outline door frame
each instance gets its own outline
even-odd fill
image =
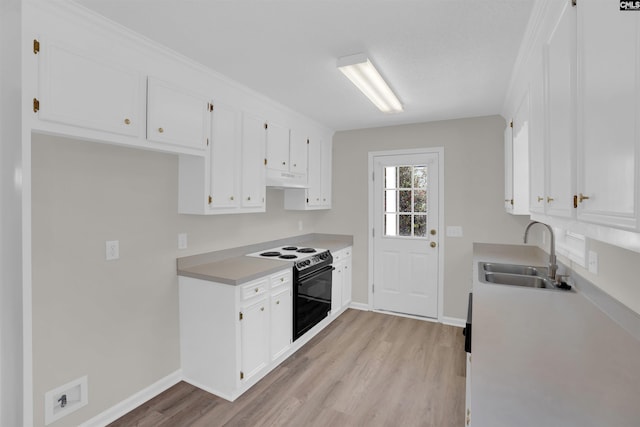
[[[437,154],[438,159],[438,214],[439,218],[437,230],[439,237],[438,241],[439,245],[438,264],[437,290],[438,294],[437,301],[437,315],[436,319],[417,316],[401,315],[422,320],[443,322],[443,306],[444,262],[445,237],[443,233],[444,229],[444,147],[429,147],[425,148],[380,151],[368,152],[368,233],[367,237],[368,243],[368,305],[370,310],[375,311],[373,302],[374,294],[373,290],[374,268],[374,245],[373,232],[375,220],[374,215],[374,172],[375,168],[374,161],[375,157],[380,156],[403,155]]]

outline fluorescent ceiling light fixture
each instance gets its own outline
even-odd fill
[[[337,60],[337,66],[351,81],[361,91],[383,112],[387,113],[402,112],[403,106],[365,54],[356,54],[351,56],[342,57]]]

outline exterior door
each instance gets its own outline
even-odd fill
[[[373,157],[374,176],[373,193],[373,219],[374,223],[373,252],[373,305],[374,309],[434,318],[438,318],[439,238],[438,234],[439,226],[439,182],[439,153],[420,153],[408,155],[381,155]]]

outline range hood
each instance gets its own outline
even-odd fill
[[[266,176],[266,187],[279,188],[285,189],[288,188],[294,188],[303,189],[308,188],[307,179],[307,175],[302,173],[295,173],[271,169],[267,169]]]

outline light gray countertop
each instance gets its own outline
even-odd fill
[[[349,235],[339,235],[314,233],[289,238],[259,243],[257,244],[194,255],[177,259],[177,275],[232,285],[239,285],[293,266],[293,262],[252,257],[247,257],[246,254],[260,251],[283,245],[294,245],[327,249],[334,252],[353,245],[353,237]]]
[[[481,283],[478,278],[478,262],[483,261],[546,266],[548,256],[537,247],[521,245],[474,244],[471,385],[471,424],[477,427],[532,427],[605,426],[628,427],[640,425],[640,342],[634,332],[640,324],[640,316],[618,303],[608,304],[615,309],[606,313],[588,298],[592,284],[579,284],[575,293]]]

